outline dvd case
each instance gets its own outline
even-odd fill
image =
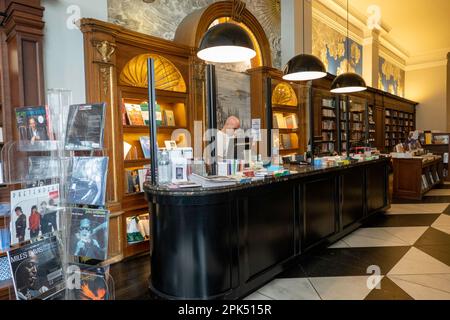
[[[106,105],[104,102],[99,104],[94,104],[72,105],[70,106],[69,110],[65,140],[65,149],[70,151],[81,150],[95,150],[103,148],[103,141]]]
[[[15,291],[17,299],[22,300],[45,299],[64,289],[64,280],[63,267],[60,250],[59,242],[56,236],[52,236],[8,252],[8,258]]]
[[[104,206],[105,205],[106,183],[106,178],[108,163],[108,157],[74,157],[72,163],[72,169],[70,170],[70,174],[68,186],[67,201],[70,204],[85,205]]]
[[[71,222],[70,235],[69,252],[71,255],[84,257],[99,260],[106,260],[108,252],[108,237],[109,215],[109,211],[100,209],[73,208],[71,214]]]
[[[79,279],[79,283],[77,280],[77,285],[72,288],[67,288],[66,291],[67,292],[66,297],[69,300],[109,300],[113,299],[113,284],[110,280],[109,273],[109,267],[100,267],[76,264],[69,264],[69,269],[74,270],[73,274]]]
[[[45,186],[11,191],[11,219],[10,223],[11,243],[13,245],[19,243],[59,230],[59,216],[58,212],[60,199],[59,184]]]

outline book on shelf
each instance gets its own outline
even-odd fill
[[[421,175],[423,186],[424,184],[425,189],[428,189],[429,188],[429,184],[425,174],[423,174]]]
[[[88,150],[103,149],[104,126],[105,122],[106,103],[101,103],[99,104],[93,104],[71,105],[69,109],[65,141],[65,150]]]
[[[109,211],[101,209],[73,208],[71,210],[70,236],[69,245],[69,253],[74,256],[83,257],[98,260],[106,260],[108,252],[108,241]]]
[[[146,214],[136,215],[138,216],[127,217],[127,240],[128,244],[132,244],[141,242],[150,239],[150,234],[149,215],[147,212]]]
[[[130,169],[126,170],[126,178],[125,176],[126,184],[126,189],[128,194],[144,192],[144,188],[143,187],[145,182],[149,180],[149,166],[145,166],[144,168],[138,169]]]
[[[285,117],[286,128],[289,129],[297,129],[298,127],[298,123],[297,116],[296,114],[292,114]]]
[[[8,252],[8,259],[10,266],[16,297],[19,300],[25,300],[46,299],[64,289],[65,283],[62,259],[60,249],[60,244],[56,236],[52,236],[13,250]]]
[[[140,139],[140,143],[144,156],[146,159],[150,159],[150,137],[148,136],[141,136]]]
[[[10,223],[11,243],[13,245],[59,230],[59,203],[60,199],[59,184],[38,187],[11,191],[11,219]]]
[[[140,104],[141,112],[142,117],[144,122],[144,125],[149,125],[149,106],[147,102],[144,102]]]
[[[99,301],[112,299],[111,294],[112,289],[110,286],[109,266],[104,267],[81,264],[70,263],[69,267],[73,274],[79,281],[79,286],[74,286],[66,289],[67,297],[68,300],[92,300]]]
[[[85,205],[104,206],[105,205],[106,183],[106,178],[108,163],[108,157],[74,157],[71,166],[69,176],[67,201],[70,204]]]
[[[129,153],[133,146],[133,145],[125,141],[123,142],[124,150],[124,160],[128,158],[127,157]]]
[[[336,117],[336,115],[334,111],[335,110],[323,109],[322,111],[322,115],[325,117],[332,117],[332,118]]]
[[[171,110],[164,110],[164,123],[165,125],[170,127],[171,126],[176,126],[174,114],[175,113]]]
[[[292,143],[290,134],[281,134],[281,142],[284,149],[291,149],[292,147]]]
[[[21,107],[15,109],[16,121],[16,126],[19,133],[19,137],[20,141],[26,141],[30,143],[36,143],[34,142],[53,140],[52,125],[50,117],[50,113],[47,106],[33,106],[31,107]]]
[[[282,113],[274,113],[273,116],[273,128],[278,129],[283,129],[287,128],[286,120]]]
[[[432,185],[433,185],[438,181],[435,181],[431,171],[428,171],[428,177],[431,184]]]
[[[128,120],[130,125],[137,126],[143,126],[145,125],[144,120],[142,114],[141,105],[137,104],[133,104],[125,103],[125,107]]]
[[[334,108],[334,100],[332,99],[322,99],[322,105],[323,107]]]

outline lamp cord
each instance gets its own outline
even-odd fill
[[[347,0],[347,37],[346,41],[347,61],[347,74],[349,71],[350,58],[349,51],[349,0]]]
[[[302,40],[303,42],[302,47],[303,55],[305,52],[305,20],[305,1],[307,0],[302,0],[302,12],[303,34]]]

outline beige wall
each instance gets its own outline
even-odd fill
[[[443,65],[434,67],[416,70],[406,71],[405,94],[406,98],[420,103],[417,108],[417,129],[422,130],[434,130],[447,131],[447,65]]]

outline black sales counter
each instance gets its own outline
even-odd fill
[[[229,187],[184,189],[171,189],[146,184],[145,189],[151,215],[151,266],[150,289],[158,296],[168,299],[232,299],[241,298],[265,284],[281,272],[296,263],[301,255],[314,248],[332,243],[359,227],[363,221],[371,215],[389,208],[388,193],[388,158],[325,168],[305,167],[289,167],[298,172],[288,176],[267,179]]]

